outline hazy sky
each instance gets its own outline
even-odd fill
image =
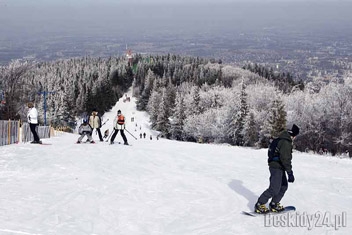
[[[48,5],[78,5],[82,4],[86,5],[105,4],[120,4],[125,3],[130,4],[135,3],[142,4],[160,3],[164,4],[168,3],[179,4],[187,3],[189,4],[196,3],[203,4],[208,3],[206,4],[212,3],[216,4],[223,3],[246,2],[333,2],[352,1],[352,0],[0,0],[0,4],[4,5],[5,4],[9,6],[14,5],[43,5],[41,6]]]
[[[237,33],[243,30],[261,30],[269,28],[283,29],[293,32],[324,32],[324,30],[338,30],[343,33],[352,28],[352,15],[350,11],[352,7],[352,0],[222,0],[0,0],[0,37],[15,36],[22,33],[24,38],[29,35],[64,34],[79,34],[83,31],[88,34],[94,36],[97,32],[106,34],[131,32],[135,32],[139,35],[145,35],[146,30],[150,34],[164,32],[179,34],[185,33],[212,33],[216,32]]]

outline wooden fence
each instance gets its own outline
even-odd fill
[[[30,130],[29,124],[24,122],[21,126],[21,122],[18,120],[0,120],[0,146],[18,143],[21,142],[29,142],[33,140],[33,136]],[[56,136],[61,133],[64,133],[60,130],[56,130],[50,126],[37,126],[37,132],[41,140],[42,139],[49,138],[55,136]]]
[[[5,145],[16,143],[18,143],[20,139],[20,121],[6,120],[0,120],[0,146]]]

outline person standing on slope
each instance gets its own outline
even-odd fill
[[[30,129],[33,135],[34,140],[30,143],[34,143],[41,144],[42,142],[40,139],[38,134],[37,133],[36,128],[38,125],[38,112],[36,108],[35,108],[33,103],[31,102],[30,101],[27,105],[29,109],[27,115],[27,119],[30,126]]]
[[[279,138],[276,149],[274,151],[276,157],[268,160],[269,169],[270,173],[270,183],[269,188],[262,193],[254,207],[254,211],[257,213],[268,213],[269,211],[274,212],[279,212],[284,210],[284,207],[280,203],[280,202],[288,188],[288,182],[293,183],[295,179],[293,174],[291,160],[292,162],[292,157],[293,141],[299,133],[299,127],[294,124],[290,130],[285,130],[280,133]],[[268,202],[271,197],[271,201],[269,204],[269,210],[266,206],[267,201]],[[287,172],[288,178],[287,180],[286,174]]]
[[[92,127],[93,131],[95,128],[98,133],[99,138],[101,142],[103,142],[103,138],[100,130],[101,126],[101,119],[96,109],[93,109],[91,116],[89,118],[89,125]]]
[[[124,141],[124,145],[128,145],[127,139],[124,133],[125,125],[125,119],[124,115],[121,114],[121,110],[118,110],[117,112],[117,116],[114,120],[113,122],[114,128],[114,132],[111,138],[110,144],[113,144],[114,142],[114,140],[118,132],[120,131],[122,137]]]

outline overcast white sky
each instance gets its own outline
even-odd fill
[[[116,32],[115,36],[127,34],[137,39],[146,35],[157,35],[161,32],[180,36],[202,34],[214,34],[218,32],[234,34],[241,32],[258,32],[269,27],[279,30],[282,34],[296,32],[313,34],[329,32],[336,36],[337,32],[345,35],[352,26],[352,16],[350,10],[352,6],[352,0],[0,0],[0,37],[27,38],[29,33],[35,37],[41,37],[49,32],[59,35],[80,35],[84,33],[94,36],[99,34],[110,35]]]

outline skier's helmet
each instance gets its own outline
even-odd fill
[[[88,120],[85,118],[81,121],[86,124],[87,122],[88,124]]]

